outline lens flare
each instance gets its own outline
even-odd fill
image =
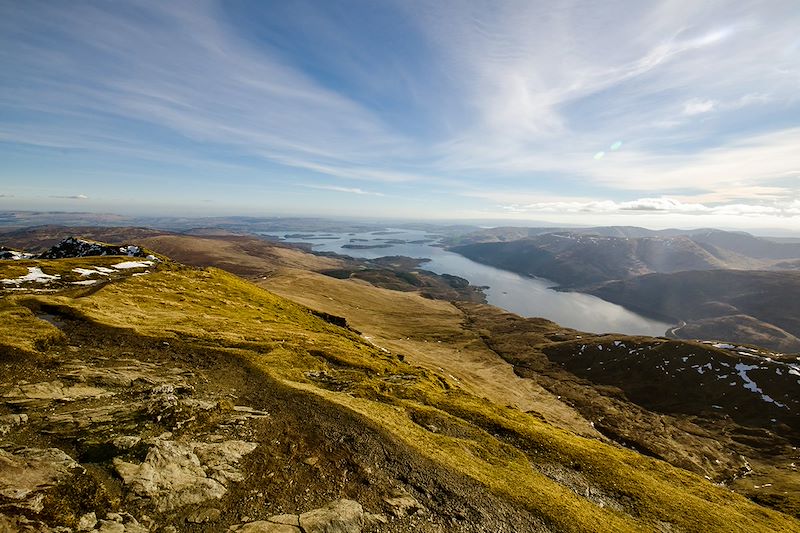
[[[610,148],[611,151],[615,151],[621,148],[623,144],[623,142],[619,140],[618,140],[611,145]]]
[[[599,151],[594,155],[594,159],[596,160],[600,160],[601,159],[605,156],[605,152],[603,151]]]

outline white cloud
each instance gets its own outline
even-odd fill
[[[654,214],[704,215],[759,217],[764,216],[792,217],[800,214],[800,202],[796,201],[792,203],[777,205],[735,204],[726,204],[710,206],[700,203],[691,203],[683,202],[670,198],[661,197],[657,198],[643,198],[631,201],[619,202],[609,200],[587,201],[567,201],[541,202],[526,204],[514,204],[499,206],[503,210],[514,213],[525,213],[533,215],[540,213],[574,213],[619,214],[636,212]]]
[[[78,194],[76,195],[52,195],[49,197],[56,199],[81,200],[85,200],[89,198],[87,195],[82,194]]]
[[[690,116],[707,113],[715,109],[718,104],[715,100],[710,100],[692,99],[684,104],[683,113],[685,115]]]
[[[353,188],[329,185],[315,185],[307,184],[302,186],[315,189],[347,193],[362,195],[385,196],[383,193],[366,191],[362,189],[358,188]]]

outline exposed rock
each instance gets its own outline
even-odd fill
[[[305,533],[361,533],[365,520],[363,508],[359,503],[351,500],[343,499],[332,502],[324,507],[304,513],[299,516],[300,526]]]
[[[9,414],[0,416],[0,436],[3,436],[9,433],[12,429],[25,424],[28,422],[28,414]]]
[[[364,527],[376,521],[385,522],[385,518],[379,515],[373,515],[365,512],[359,503],[351,500],[342,499],[331,502],[324,507],[312,510],[300,515],[289,514],[277,515],[271,517],[266,520],[250,522],[229,528],[229,532],[244,533],[361,533]]]
[[[392,512],[396,517],[401,517],[413,514],[424,509],[424,507],[414,498],[406,492],[397,490],[391,496],[383,499],[392,508]]]
[[[62,451],[56,448],[41,449],[35,448],[24,448],[12,454],[0,448],[0,499],[17,508],[28,509],[37,513],[42,511],[44,503],[45,491],[67,478],[77,468],[81,468],[79,464]]]
[[[127,450],[131,449],[138,444],[141,440],[141,438],[137,436],[120,436],[112,440],[112,444],[119,450]]]
[[[113,396],[113,393],[101,388],[81,385],[67,386],[62,381],[53,381],[30,384],[26,384],[11,388],[4,395],[8,403],[19,405],[31,404],[36,405],[44,405],[52,401],[70,402],[90,398],[99,398]]]
[[[221,498],[227,491],[226,484],[232,481],[239,481],[244,478],[236,466],[242,456],[253,451],[258,445],[242,441],[227,441],[219,443],[184,443],[166,440],[156,439],[149,451],[144,462],[138,465],[115,459],[114,466],[131,492],[137,496],[151,499],[159,511],[171,510],[185,505],[202,503],[209,500]]]
[[[144,257],[148,254],[136,245],[130,245],[116,246],[74,237],[68,237],[38,256],[42,259],[56,259],[74,257],[101,256],[112,255],[122,255],[132,257]]]
[[[294,514],[283,514],[279,515],[271,516],[267,521],[273,522],[277,524],[281,524],[294,526],[300,528],[299,516]]]
[[[0,416],[0,424],[12,426],[16,426],[24,424],[28,422],[28,414],[8,414]]]
[[[107,518],[99,521],[97,529],[93,530],[99,533],[148,533],[148,529],[142,525],[133,517],[126,513],[122,516],[116,513],[108,513]]]
[[[301,533],[301,529],[292,525],[280,524],[269,521],[257,521],[230,528],[229,531],[239,533]]]
[[[58,527],[52,528],[43,523],[38,521],[30,520],[23,516],[8,516],[0,513],[0,533],[71,533],[71,529],[64,527]]]
[[[242,481],[243,477],[241,471],[236,468],[238,461],[245,455],[249,454],[257,447],[256,443],[237,440],[231,440],[218,443],[193,443],[194,451],[205,467],[211,471],[210,477],[224,484]]]
[[[89,531],[94,529],[98,522],[96,515],[94,512],[83,514],[78,521],[77,528],[78,531]]]

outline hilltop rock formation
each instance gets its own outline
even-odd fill
[[[68,237],[37,256],[41,259],[57,259],[96,256],[114,256],[145,257],[150,255],[137,245],[123,245],[119,246],[102,243],[74,237]]]

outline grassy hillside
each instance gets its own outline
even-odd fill
[[[107,331],[152,344],[178,344],[195,359],[237,357],[255,373],[253,379],[263,376],[344,416],[358,416],[393,442],[400,443],[423,460],[471,481],[514,507],[524,510],[555,531],[651,531],[655,530],[720,531],[800,531],[800,522],[759,506],[696,475],[626,449],[559,429],[532,415],[474,396],[449,378],[405,363],[400,355],[379,348],[354,332],[329,324],[304,307],[220,270],[190,268],[168,263],[148,275],[118,279],[97,288],[72,288],[53,294],[6,294],[0,303],[3,330],[13,327],[18,334],[1,338],[6,361],[45,357],[58,366],[61,349],[53,350],[63,332],[42,323],[35,313],[47,312],[90,325],[99,337]],[[568,480],[579,478],[589,488],[577,492]],[[42,264],[44,273],[56,266]],[[15,275],[4,271],[0,277]]]

